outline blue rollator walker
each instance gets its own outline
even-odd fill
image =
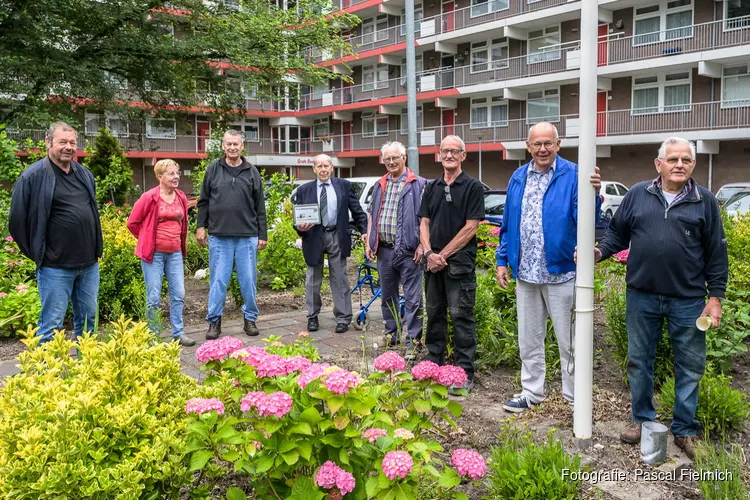
[[[376,264],[365,257],[364,262],[358,266],[358,273],[357,282],[351,291],[352,295],[359,291],[359,299],[360,309],[356,314],[354,320],[354,328],[361,331],[369,322],[368,312],[370,307],[376,299],[381,297],[381,289]],[[398,306],[401,325],[405,316],[405,298],[399,294]],[[367,303],[363,305],[362,288],[369,285],[372,296]]]

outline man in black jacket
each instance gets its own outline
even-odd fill
[[[608,231],[594,252],[597,262],[631,246],[627,264],[626,318],[628,334],[628,375],[631,397],[633,424],[620,435],[622,441],[633,444],[640,443],[642,422],[655,420],[656,413],[653,403],[653,368],[657,343],[661,339],[663,322],[666,318],[674,355],[675,375],[675,402],[671,427],[676,443],[690,458],[694,458],[699,423],[695,418],[698,401],[699,382],[705,370],[706,354],[705,333],[696,327],[696,320],[702,316],[709,316],[715,329],[719,326],[722,314],[721,300],[724,296],[728,277],[728,262],[726,242],[717,201],[710,191],[698,185],[692,178],[696,157],[694,145],[685,139],[674,137],[663,141],[655,162],[659,175],[655,180],[638,183],[629,190],[612,220]]]
[[[209,245],[209,262],[210,284],[207,319],[209,324],[206,339],[217,339],[221,333],[221,319],[228,286],[234,267],[243,297],[244,330],[247,335],[255,336],[260,333],[255,323],[259,314],[256,302],[256,273],[257,251],[265,248],[267,241],[267,228],[262,179],[257,169],[242,156],[243,140],[239,131],[229,129],[223,136],[222,142],[225,158],[212,162],[206,171],[197,205],[198,215],[196,238],[202,246]]]
[[[75,336],[94,329],[98,304],[99,272],[98,260],[102,254],[102,235],[95,193],[95,181],[90,171],[73,160],[77,151],[77,133],[71,126],[61,121],[50,125],[45,140],[48,156],[30,166],[19,178],[14,187],[9,218],[9,230],[23,254],[35,262],[38,289],[42,306],[37,333],[43,343],[52,340],[54,331],[61,330],[69,302],[72,298]]]
[[[313,169],[317,179],[303,185],[298,188],[294,203],[304,205],[317,204],[320,208],[321,224],[302,224],[295,227],[301,237],[303,254],[307,265],[306,286],[306,303],[308,314],[308,331],[316,331],[319,327],[318,315],[322,305],[320,291],[323,276],[324,254],[327,254],[334,305],[334,313],[337,324],[335,331],[340,334],[347,331],[352,318],[352,312],[349,283],[347,273],[347,259],[351,253],[351,235],[349,229],[349,212],[351,211],[357,230],[364,235],[367,228],[367,218],[348,180],[332,178],[333,168],[329,155],[322,154],[315,157]]]

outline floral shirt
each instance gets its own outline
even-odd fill
[[[551,166],[543,172],[538,172],[535,168],[532,160],[529,165],[523,198],[520,231],[520,251],[519,268],[517,274],[518,278],[529,283],[540,284],[553,284],[568,281],[576,276],[574,272],[551,274],[547,270],[542,219],[542,209],[544,195],[553,176],[556,166],[556,159]]]

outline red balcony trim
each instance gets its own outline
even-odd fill
[[[400,95],[402,96],[386,97],[377,99],[327,107],[323,107],[293,112],[283,112],[282,116],[307,116],[324,114],[328,114],[339,111],[355,110],[392,104],[403,103],[407,101],[407,95]],[[421,101],[434,99],[440,97],[459,95],[459,91],[455,88],[441,90],[421,93],[417,93],[417,99]]]
[[[406,48],[406,42],[383,47],[348,56],[342,58],[325,61],[318,64],[319,66],[326,67],[366,58],[373,57],[397,51],[402,50]]]

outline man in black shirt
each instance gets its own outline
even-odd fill
[[[75,336],[94,329],[98,304],[99,272],[98,260],[102,253],[102,237],[96,200],[94,177],[86,168],[73,160],[77,149],[77,132],[66,123],[56,122],[50,126],[45,140],[48,156],[30,166],[19,178],[14,188],[9,219],[10,232],[24,254],[37,264],[37,283],[42,306],[37,332],[43,343],[52,340],[54,331],[62,329],[66,310],[72,297]]]
[[[477,249],[476,233],[479,223],[484,217],[484,195],[481,183],[463,172],[461,166],[466,157],[464,142],[457,136],[447,136],[440,144],[440,154],[444,171],[443,176],[425,187],[420,209],[420,241],[427,262],[426,285],[427,332],[426,343],[429,353],[426,359],[443,365],[447,340],[447,322],[446,307],[450,309],[454,330],[456,364],[466,371],[468,379],[462,388],[469,391],[473,388],[474,360],[476,349],[476,337],[474,311],[476,284],[475,268]]]

